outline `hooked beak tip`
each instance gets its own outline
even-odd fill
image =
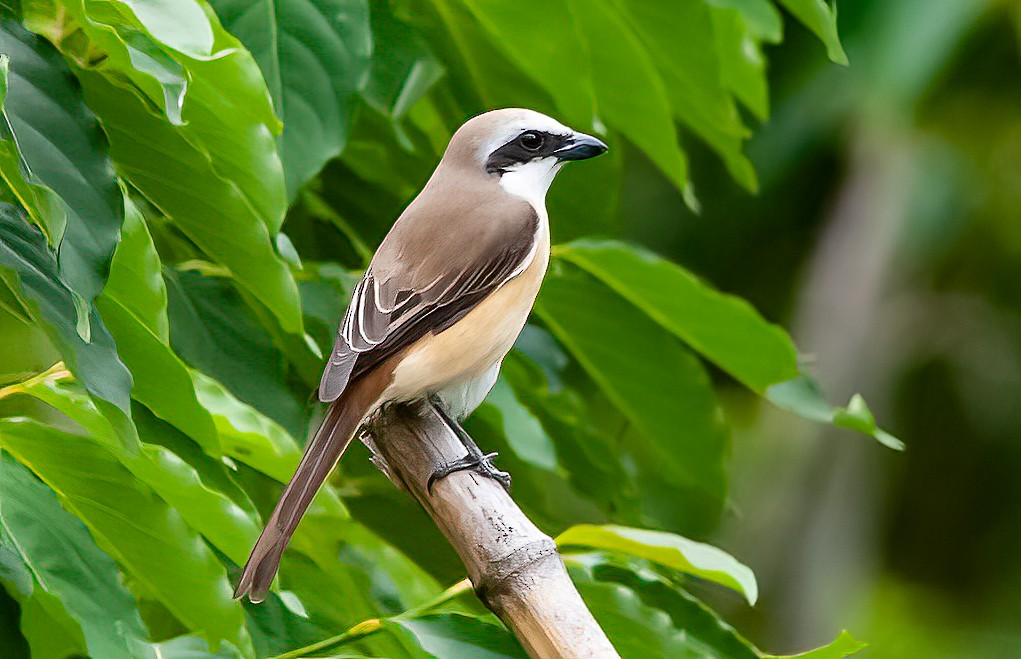
[[[573,137],[561,148],[553,154],[561,161],[589,159],[605,153],[608,149],[607,145],[599,139],[589,135],[581,133],[575,133]]]

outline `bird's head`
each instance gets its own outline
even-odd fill
[[[443,159],[450,164],[471,169],[490,178],[497,179],[506,192],[528,199],[534,203],[542,201],[554,177],[566,161],[588,159],[604,153],[608,148],[600,139],[573,130],[543,114],[527,109],[510,108],[490,111],[470,119],[452,137]]]

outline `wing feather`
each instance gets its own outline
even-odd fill
[[[487,248],[474,250],[459,263],[443,263],[441,259],[450,257],[449,253],[436,256],[431,253],[424,258],[441,261],[417,267],[390,268],[396,272],[388,276],[377,272],[375,260],[354,290],[350,304],[339,329],[321,379],[319,397],[322,402],[331,402],[337,399],[349,384],[430,332],[437,333],[456,323],[490,293],[521,272],[534,250],[538,218],[529,205],[530,217],[502,234],[491,234],[495,239]],[[424,279],[417,285],[410,273],[434,272],[439,274]]]

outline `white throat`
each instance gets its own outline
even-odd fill
[[[532,161],[509,168],[501,175],[500,186],[508,193],[524,199],[530,203],[541,215],[545,214],[545,198],[552,181],[563,165],[558,159],[550,157]]]

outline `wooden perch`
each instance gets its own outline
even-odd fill
[[[478,598],[510,628],[532,658],[540,659],[618,658],[618,654],[585,605],[569,577],[552,538],[543,533],[525,516],[499,482],[468,471],[456,472],[436,482],[429,493],[426,486],[430,475],[437,467],[464,457],[466,449],[430,406],[391,406],[368,429],[371,436],[365,439],[379,468],[397,485],[413,495],[433,519],[463,561]]]

